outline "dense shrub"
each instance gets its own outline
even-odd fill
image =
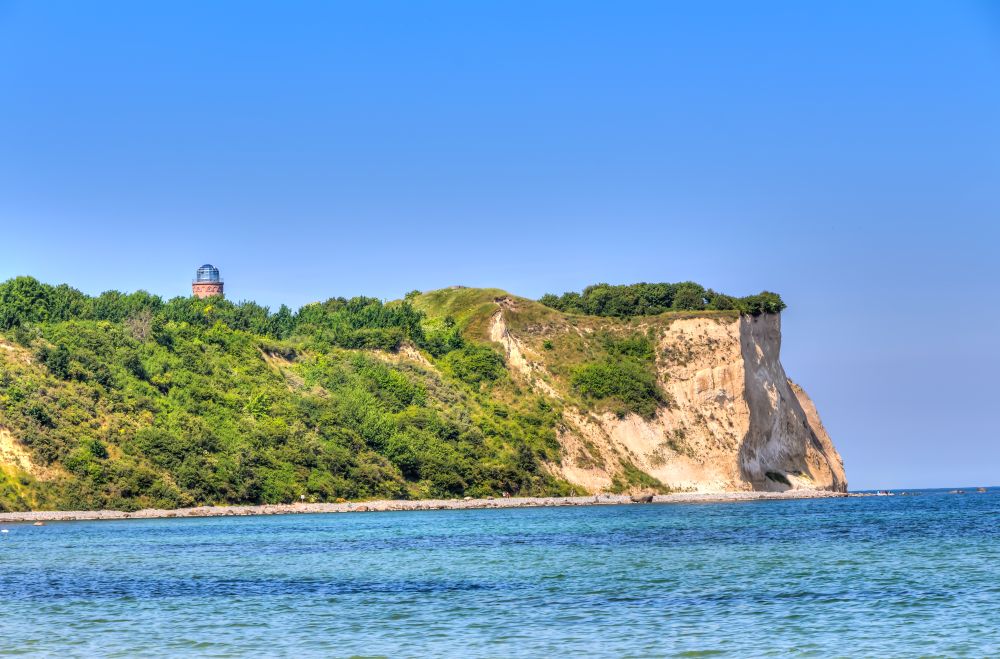
[[[604,361],[586,364],[577,368],[572,374],[571,383],[575,391],[586,399],[608,403],[615,412],[621,415],[631,412],[648,418],[654,415],[659,404],[664,402],[664,397],[651,370],[637,360],[628,358],[609,358]]]
[[[69,377],[70,359],[70,354],[65,345],[60,344],[59,346],[53,349],[46,346],[42,346],[39,351],[38,356],[40,362],[45,365],[52,374],[61,379],[66,379]]]
[[[648,337],[641,335],[626,336],[622,337],[609,334],[605,334],[601,339],[606,352],[611,356],[632,358],[645,362],[652,363],[655,358],[653,344]]]
[[[423,324],[423,336],[416,341],[418,345],[436,357],[446,354],[463,346],[464,342],[460,328],[452,316],[447,316],[439,321]]]
[[[488,345],[470,344],[448,354],[446,362],[457,377],[470,384],[488,383],[493,382],[502,377],[506,372],[504,359],[497,351]]]
[[[159,329],[169,321],[208,329],[220,322],[229,328],[264,337],[283,339],[298,336],[315,346],[324,349],[331,347],[396,350],[405,339],[427,348],[434,354],[443,354],[462,345],[456,329],[429,340],[424,337],[421,313],[415,310],[409,301],[386,304],[375,298],[332,298],[324,302],[307,305],[295,312],[283,305],[275,312],[253,302],[234,303],[224,298],[201,299],[193,297],[178,297],[165,302],[159,297],[142,291],[126,294],[116,291],[108,291],[93,298],[65,285],[55,286],[41,283],[30,277],[17,277],[0,284],[0,331],[17,328],[16,339],[25,345],[32,338],[22,330],[26,325],[81,320],[107,321],[127,326],[131,335],[141,341],[153,338],[162,343],[168,340]]]

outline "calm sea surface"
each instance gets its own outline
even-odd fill
[[[52,523],[44,527],[8,524],[0,543],[0,654],[284,656],[786,656],[1000,656],[1000,489],[985,494],[926,491],[914,496],[746,503],[416,512],[240,518]]]

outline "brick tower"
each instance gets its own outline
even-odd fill
[[[192,283],[192,294],[199,298],[204,298],[214,296],[223,296],[224,283],[220,277],[219,269],[210,264],[206,264],[198,268],[195,278]]]

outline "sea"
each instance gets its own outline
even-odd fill
[[[44,527],[6,523],[0,542],[0,655],[151,657],[177,656],[392,657],[829,657],[1000,656],[1000,488],[963,494],[924,489],[907,495],[751,502],[368,513],[47,523]]]

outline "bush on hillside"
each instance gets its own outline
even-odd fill
[[[502,377],[506,372],[504,359],[496,350],[489,346],[476,344],[469,344],[448,354],[446,360],[451,369],[458,378],[469,384],[491,383]]]
[[[654,415],[658,406],[666,400],[651,370],[635,359],[610,357],[603,361],[584,365],[575,369],[571,377],[571,386],[585,399],[607,403],[620,417],[630,412],[648,418]]]

